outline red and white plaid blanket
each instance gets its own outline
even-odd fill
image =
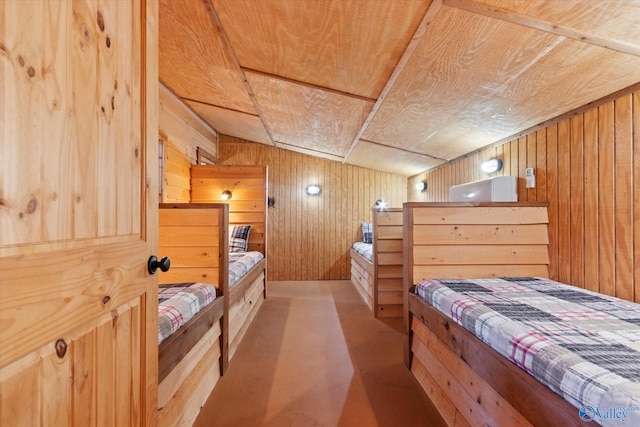
[[[201,283],[180,283],[174,284],[160,285],[158,294],[159,302],[158,325],[158,345],[177,330],[208,304],[212,302],[216,296],[216,288],[212,285]]]
[[[604,425],[619,425],[624,417],[626,425],[640,425],[640,304],[592,292],[546,279],[524,277],[519,278],[471,279],[458,280],[454,279],[427,280],[416,285],[416,293],[423,299],[578,408],[584,420],[592,419]]]

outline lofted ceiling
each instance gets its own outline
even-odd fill
[[[160,0],[160,81],[219,133],[298,152],[404,176],[414,175],[517,133],[640,81],[640,0],[171,0]]]

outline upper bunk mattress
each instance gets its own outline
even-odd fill
[[[235,283],[264,258],[264,256],[261,252],[255,251],[251,251],[247,252],[233,252],[229,253],[229,287]]]
[[[158,324],[158,345],[171,335],[188,321],[196,314],[215,299],[216,295],[216,288],[212,285],[201,283],[179,283],[175,284],[167,284],[159,286],[158,297],[159,301]]]
[[[588,417],[595,411],[603,411],[611,408],[622,409],[628,425],[640,425],[640,304],[634,303],[541,278],[494,278],[490,279],[444,279],[423,281],[416,286],[416,293],[423,299],[564,398]],[[596,421],[606,424],[606,420],[601,418]]]
[[[373,250],[372,246],[374,246],[370,243],[360,242],[355,242],[352,247],[355,251],[361,255],[366,259],[371,262],[372,262],[373,258]]]

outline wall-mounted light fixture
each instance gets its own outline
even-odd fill
[[[377,209],[382,210],[386,208],[386,202],[385,202],[381,199],[379,199],[375,201],[374,206]]]
[[[273,197],[268,197],[267,202],[268,207],[270,207],[270,208],[275,206],[275,198]]]
[[[426,191],[427,189],[427,182],[425,181],[421,181],[415,184],[415,189],[418,191]]]
[[[221,194],[221,199],[224,200],[230,200],[232,197],[232,192],[229,190],[224,190]]]
[[[311,184],[306,187],[306,193],[309,195],[319,195],[321,191],[321,187],[319,185],[315,184]]]
[[[491,174],[499,172],[502,168],[503,166],[503,162],[501,159],[497,158],[492,158],[482,163],[481,166],[482,171],[488,174]]]

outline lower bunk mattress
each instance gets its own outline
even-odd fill
[[[264,258],[264,256],[261,252],[255,251],[251,251],[247,252],[229,252],[229,285],[230,287],[237,282],[250,270]]]
[[[415,286],[415,293],[430,304],[576,407],[584,420],[589,421],[598,408],[617,408],[625,413],[627,425],[640,425],[640,304],[634,303],[541,278],[522,277],[516,278],[466,279],[437,279],[424,281]]]
[[[159,302],[158,321],[158,345],[170,336],[216,298],[216,288],[211,284],[188,282],[190,283],[163,284],[159,286],[158,297]]]
[[[366,259],[371,262],[372,262],[373,258],[373,246],[371,243],[359,242],[355,242],[352,246],[353,250],[364,257]]]

